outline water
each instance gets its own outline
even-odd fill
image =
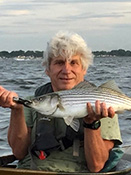
[[[25,97],[33,94],[36,88],[42,84],[43,84],[49,81],[49,79],[45,74],[42,65],[42,59],[21,60],[13,59],[1,59],[0,57],[0,74],[1,76],[0,81],[0,85],[1,85],[9,90],[14,91],[18,93],[20,97]],[[131,57],[112,57],[106,58],[108,57],[100,58],[102,57],[98,58],[95,58],[93,66],[90,67],[85,78],[91,82],[97,85],[99,85],[110,79],[114,79],[125,94],[131,97]],[[0,156],[7,155],[12,153],[7,141],[7,133],[9,124],[10,116],[10,109],[8,109],[0,108]],[[131,111],[130,113],[129,111],[119,115],[119,120],[123,142],[123,143],[127,145],[131,145]]]

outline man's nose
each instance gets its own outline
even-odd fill
[[[65,63],[63,66],[62,71],[64,73],[70,73],[71,71],[71,67],[70,63],[66,62]]]

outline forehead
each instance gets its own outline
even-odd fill
[[[65,62],[66,61],[71,62],[72,60],[81,61],[80,55],[75,55],[71,57],[67,57],[65,58],[61,56],[53,58],[52,61],[54,61],[61,60]]]

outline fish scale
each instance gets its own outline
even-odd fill
[[[105,102],[107,107],[108,107],[112,106],[115,112],[118,113],[127,110],[131,110],[131,98],[127,96],[117,87],[116,83],[112,80],[105,83],[98,87],[90,85],[87,81],[82,82],[70,90],[65,90],[51,93],[43,95],[44,96],[37,97],[30,100],[15,99],[16,102],[19,102],[24,104],[25,106],[30,107],[34,109],[38,112],[44,115],[49,116],[49,118],[57,117],[58,118],[63,118],[66,124],[71,126],[75,131],[78,131],[79,127],[79,125],[78,120],[76,123],[76,119],[79,118],[85,117],[88,113],[86,104],[88,103],[86,102],[90,102],[93,108],[95,108],[95,104],[96,100],[100,100],[100,102]]]
[[[122,96],[118,97],[120,96],[113,96],[106,94],[106,93],[102,95],[97,93],[93,93],[95,94],[87,94],[87,95],[85,94],[81,94],[77,95],[79,94],[75,94],[69,95],[70,94],[62,95],[60,93],[60,97],[62,100],[64,102],[69,101],[67,102],[72,101],[76,100],[75,101],[76,103],[83,102],[89,102],[87,101],[91,102],[93,99],[93,101],[96,100],[97,97],[97,100],[103,100],[101,101],[111,102],[113,99],[113,103],[123,103],[128,105],[131,101],[131,99],[129,98],[124,98],[124,99],[123,101]],[[124,97],[126,97],[125,95]]]

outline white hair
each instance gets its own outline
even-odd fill
[[[92,51],[88,47],[86,43],[82,37],[75,33],[63,32],[58,32],[50,41],[47,45],[47,47],[44,53],[44,58],[43,65],[47,71],[48,70],[49,70],[50,63],[52,59],[57,57],[60,56],[69,60],[73,56],[78,54],[80,57],[82,63],[83,69],[87,70],[89,66],[89,65],[93,63],[93,56]]]

